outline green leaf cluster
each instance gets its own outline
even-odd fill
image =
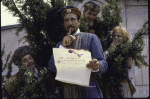
[[[5,58],[6,62],[4,63],[3,64],[2,58],[5,52],[4,48],[5,50],[5,44],[4,44],[2,49],[1,52],[1,61],[2,71],[0,72],[3,72],[7,67],[8,71],[6,75],[7,80],[11,75],[12,69],[12,65],[11,52],[7,55],[6,60]],[[4,83],[5,81],[4,80],[4,76],[2,76],[2,82],[0,83]]]
[[[80,31],[84,32],[88,32],[89,31],[88,22],[87,24],[85,16],[81,16],[81,22],[79,27]]]
[[[37,79],[33,73],[33,70],[25,67],[23,65],[20,69],[19,67],[19,72],[8,82],[2,85],[7,89],[8,89],[8,92],[11,97],[11,98],[15,98],[15,99],[19,97],[23,98],[21,99],[39,98],[52,98],[54,94],[52,94],[56,89],[54,80],[51,76],[49,72],[48,72],[46,68],[42,69],[43,68],[38,68],[40,73],[38,75],[39,79]]]
[[[121,14],[122,9],[117,0],[106,0],[107,4],[102,7],[102,15],[103,21],[106,26],[110,26],[112,30],[115,26],[116,26],[120,24],[122,22],[122,18],[120,14]]]

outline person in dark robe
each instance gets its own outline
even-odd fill
[[[62,83],[62,87],[60,92],[63,93],[62,97],[65,98],[103,98],[103,96],[100,89],[98,84],[96,80],[96,77],[106,72],[108,66],[106,61],[104,57],[102,46],[100,41],[98,37],[94,34],[82,32],[81,33],[79,28],[80,22],[81,11],[78,8],[71,6],[66,6],[60,10],[61,15],[64,21],[64,26],[67,31],[68,31],[68,35],[66,32],[67,37],[66,35],[61,42],[57,43],[56,48],[60,48],[67,49],[71,48],[72,49],[80,49],[87,50],[91,52],[92,59],[86,66],[86,67],[91,69],[92,73],[91,74],[89,86],[91,87],[85,87],[78,85],[66,83]],[[54,63],[54,59],[53,54],[50,58],[48,65],[51,72],[53,72],[56,76],[57,71],[56,67]],[[77,70],[76,72],[78,72]]]
[[[15,50],[15,51],[12,57],[12,61],[17,67],[18,65],[19,70],[16,74],[12,75],[3,85],[2,92],[2,97],[8,98],[11,99],[21,99],[26,97],[27,98],[39,98],[52,97],[49,95],[51,95],[50,93],[55,90],[54,86],[55,86],[54,80],[51,75],[49,70],[45,67],[38,67],[35,62],[34,59],[33,53],[32,49],[28,46],[22,46]],[[28,88],[30,85],[31,90]],[[41,90],[43,90],[44,88],[45,92]]]

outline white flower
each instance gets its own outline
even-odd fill
[[[28,75],[26,71],[24,74],[24,75]]]
[[[45,67],[44,68],[44,69],[47,73],[47,68]]]
[[[31,78],[32,73],[30,72],[28,72],[28,74]]]
[[[113,14],[113,10],[110,10],[110,14],[112,15]]]
[[[44,74],[44,70],[39,71],[43,74]]]

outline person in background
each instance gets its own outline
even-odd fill
[[[49,71],[46,67],[38,67],[35,62],[33,57],[33,53],[32,49],[28,46],[22,46],[15,50],[15,51],[12,57],[12,61],[17,67],[18,65],[19,70],[16,74],[12,76],[3,84],[2,97],[13,99],[21,99],[26,97],[35,98],[50,97],[50,95],[49,93],[55,90],[54,88],[55,84],[53,79]],[[45,91],[46,90],[44,94],[44,91],[42,89],[43,87]],[[32,80],[31,81],[31,82],[28,81]],[[27,87],[31,86],[30,87],[30,88]],[[42,94],[42,96],[39,95]],[[30,86],[27,86],[28,85]]]
[[[128,72],[124,73],[124,75],[122,75],[123,78],[121,82],[122,87],[120,87],[121,92],[122,90],[121,94],[123,98],[131,98],[134,92],[136,91],[130,79],[134,77],[135,71],[132,60],[132,57],[128,57],[125,61],[124,59],[124,63],[125,63],[127,64],[122,64],[123,66],[121,67],[125,69],[123,70],[127,69]],[[117,26],[119,27],[115,27],[113,30],[112,37],[113,40],[109,48],[108,49],[109,52],[112,51],[111,53],[114,53],[115,49],[116,51],[116,46],[123,44],[127,43],[125,42],[130,42],[130,37],[128,33],[125,28],[120,27],[122,26]],[[114,71],[111,71],[111,68],[114,68],[110,65],[114,63],[110,62],[112,63],[107,65],[109,65],[109,69],[106,73],[106,76],[107,74],[108,78],[112,78],[113,79],[116,78],[112,76],[114,75],[110,74]],[[114,55],[118,55],[116,52]],[[106,87],[106,90],[109,90],[109,88],[107,89]],[[132,67],[132,72],[131,70]],[[104,78],[105,80],[105,75]],[[112,87],[111,85],[110,87]],[[111,92],[110,94],[112,94]],[[119,69],[118,70],[119,72]]]
[[[100,11],[100,6],[96,3],[92,1],[87,2],[84,6],[83,14],[86,18],[86,22],[88,23],[89,29],[89,33],[91,33],[95,34],[96,30],[96,26],[95,25],[97,16]]]

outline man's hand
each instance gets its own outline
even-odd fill
[[[93,71],[97,71],[99,68],[99,63],[97,59],[93,59],[92,61],[88,61],[90,62],[85,66],[88,68],[92,69]]]
[[[68,34],[69,35],[64,37],[62,42],[62,46],[65,47],[69,46],[75,39],[76,38],[72,36],[71,33],[71,27]]]
[[[119,46],[118,39],[114,39],[110,46],[113,48],[117,48],[116,47],[118,44]]]

